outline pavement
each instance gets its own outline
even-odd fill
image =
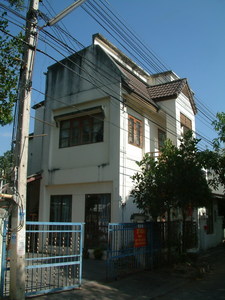
[[[157,270],[140,272],[120,279],[116,281],[107,282],[105,279],[104,261],[86,260],[83,264],[83,279],[81,288],[59,293],[38,296],[33,299],[38,300],[75,300],[73,299],[104,300],[112,299],[121,300],[129,299],[168,300],[207,300],[212,299],[221,300],[225,300],[225,245],[217,247],[200,254],[194,264],[184,263],[170,267],[162,268]]]

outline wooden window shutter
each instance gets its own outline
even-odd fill
[[[192,121],[184,115],[185,114],[180,113],[180,120],[181,126],[183,126],[191,130],[192,130]]]

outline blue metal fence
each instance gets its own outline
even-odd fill
[[[78,223],[27,222],[26,237],[26,268],[27,272],[26,289],[26,296],[34,295],[79,287],[81,286],[82,270],[82,252],[83,224]]]
[[[3,226],[1,234],[2,234],[2,247],[1,252],[2,250],[1,265],[1,284],[0,295],[0,299],[9,294],[9,275],[10,271],[8,255],[7,256],[8,244],[8,229],[7,231],[8,225],[8,221],[6,220],[4,220],[2,226]]]
[[[114,279],[139,270],[155,268],[159,267],[168,262],[175,261],[180,253],[182,245],[181,243],[182,225],[182,221],[171,221],[169,225],[168,222],[131,223],[110,223],[108,227],[108,239],[107,262],[107,279]],[[189,222],[191,221],[185,223],[185,234],[187,247],[192,248],[197,247],[197,227],[195,222]]]
[[[107,279],[115,279],[119,277],[123,276],[129,273],[144,269],[148,269],[152,267],[153,260],[152,227],[152,223],[110,223],[108,227],[108,239],[107,262]]]
[[[45,222],[26,222],[26,280],[25,295],[28,296],[43,294],[80,287],[82,278],[82,256],[83,234],[83,223],[67,223]],[[2,286],[3,296],[9,295],[9,272],[6,272],[6,266],[3,273],[3,277],[4,286]]]

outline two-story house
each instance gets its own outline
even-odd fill
[[[138,169],[136,161],[140,161],[146,152],[152,152],[155,156],[159,152],[165,138],[170,138],[176,145],[183,132],[188,129],[195,130],[195,120],[196,108],[193,98],[193,94],[186,79],[181,79],[172,71],[151,75],[141,68],[102,36],[97,34],[93,36],[92,45],[49,67],[47,74],[45,100],[34,107],[36,111],[36,118],[34,134],[30,141],[29,165],[28,212],[28,218],[34,215],[41,221],[85,222],[85,245],[92,248],[106,241],[108,222],[129,222],[132,214],[138,211],[130,196],[132,185],[131,177]]]

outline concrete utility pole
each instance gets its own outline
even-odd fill
[[[30,111],[32,75],[35,53],[35,49],[37,37],[37,13],[39,5],[39,0],[31,0],[29,9],[27,14],[24,50],[20,81],[19,86],[19,98],[18,121],[16,138],[15,155],[16,164],[15,169],[15,180],[16,184],[14,198],[18,205],[13,209],[12,220],[11,250],[10,271],[10,298],[14,300],[21,300],[25,299],[25,274],[26,276],[25,267],[25,239],[26,205],[27,173],[28,150],[29,134]]]
[[[15,300],[25,300],[25,282],[26,278],[25,263],[26,222],[26,201],[27,179],[28,151],[29,133],[30,110],[32,79],[32,75],[34,63],[35,53],[37,42],[37,16],[39,5],[39,0],[30,0],[30,6],[27,14],[26,25],[26,30],[23,59],[23,65],[21,71],[19,87],[19,100],[18,121],[16,139],[16,145],[14,153],[16,162],[15,171],[16,190],[15,188],[14,200],[18,203],[12,214],[12,221],[11,250],[10,273],[10,299]],[[74,9],[86,1],[87,0],[77,0],[53,19],[48,22],[44,27],[53,25],[67,15]]]

